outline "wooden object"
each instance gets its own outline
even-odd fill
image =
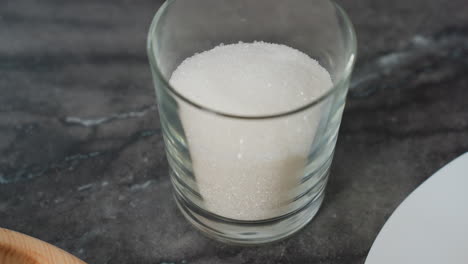
[[[0,228],[0,264],[86,264],[86,263],[66,252],[48,243],[26,235],[6,229]]]

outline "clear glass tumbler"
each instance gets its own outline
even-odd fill
[[[327,181],[356,52],[356,38],[351,22],[343,10],[334,2],[327,0],[296,0],[282,1],[260,0],[169,0],[158,11],[152,23],[148,38],[148,53],[156,91],[160,120],[164,137],[176,202],[184,215],[192,224],[206,234],[221,241],[240,244],[257,244],[275,241],[291,235],[309,222],[317,212],[322,202]],[[331,75],[333,87],[320,97],[296,109],[267,116],[239,116],[217,111],[186,98],[169,84],[170,75],[184,59],[200,52],[208,50],[222,43],[227,44],[240,42],[262,41],[283,44],[298,49],[318,61]]]

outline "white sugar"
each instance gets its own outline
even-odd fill
[[[262,115],[279,113],[302,106],[320,95],[331,86],[331,80],[326,70],[320,66],[318,62],[301,52],[283,45],[260,42],[253,43],[241,43],[230,45],[218,46],[213,49],[196,55],[185,60],[172,75],[171,83],[181,93],[193,101],[219,111],[241,115]]]
[[[225,217],[246,220],[256,220],[274,217],[286,212],[299,184],[321,115],[321,104],[299,113],[281,118],[254,120],[233,119],[204,112],[185,103],[180,102],[180,115],[189,146],[194,171],[200,193],[208,210]],[[248,116],[273,115],[296,109],[309,103],[323,94],[332,87],[332,81],[327,71],[314,60],[302,52],[283,45],[259,42],[218,46],[211,50],[197,54],[187,59],[174,71],[170,83],[180,93],[193,102],[216,111],[235,115]]]

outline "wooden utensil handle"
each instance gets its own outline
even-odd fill
[[[86,263],[66,252],[50,244],[32,237],[6,229],[0,228],[0,264],[86,264]]]

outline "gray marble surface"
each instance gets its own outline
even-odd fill
[[[389,0],[340,1],[355,24],[359,40],[359,57],[340,133],[325,203],[314,221],[290,239],[263,247],[241,247],[224,245],[204,237],[184,220],[173,202],[152,86],[145,48],[146,34],[153,15],[162,2],[155,0],[80,0],[2,0],[0,8],[0,226],[26,233],[56,245],[91,263],[313,263],[363,263],[371,245],[381,227],[398,204],[416,187],[439,168],[468,149],[468,2],[464,0]]]

